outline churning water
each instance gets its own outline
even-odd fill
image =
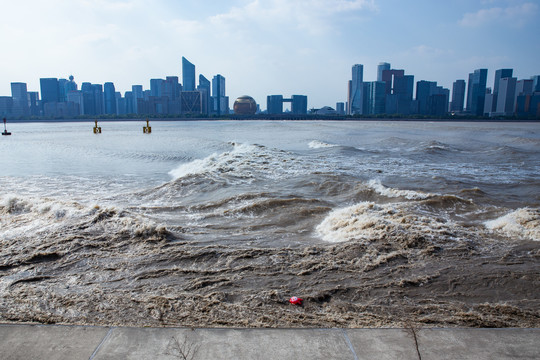
[[[152,134],[143,134],[141,122],[101,122],[102,134],[92,134],[93,123],[29,123],[9,125],[13,136],[0,139],[0,320],[132,325],[265,326],[393,326],[406,322],[418,324],[476,326],[539,326],[540,244],[540,123],[509,123],[268,121],[160,122],[152,122]],[[287,297],[295,295],[305,298],[305,307],[287,305]]]

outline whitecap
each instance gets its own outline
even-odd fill
[[[368,182],[368,186],[381,195],[392,198],[396,198],[400,197],[405,198],[409,200],[413,200],[426,199],[434,196],[434,194],[426,193],[410,190],[403,190],[387,187],[381,184],[380,180],[373,179]]]
[[[452,224],[445,224],[433,218],[416,214],[412,211],[411,205],[406,203],[378,204],[371,202],[361,202],[361,203],[344,208],[334,210],[317,226],[316,231],[319,237],[328,242],[343,242],[353,240],[363,240],[368,241],[377,240],[382,238],[389,233],[398,234],[417,234],[428,237],[436,234],[443,229],[453,226]]]
[[[315,149],[326,148],[338,147],[340,145],[326,143],[318,140],[313,140],[308,144],[309,148]]]
[[[516,237],[524,238],[536,241],[540,241],[540,209],[520,208],[504,215],[496,219],[485,222],[485,226],[489,229],[511,237],[518,236]]]

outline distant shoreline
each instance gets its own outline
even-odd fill
[[[202,118],[185,118],[180,117],[176,118],[113,118],[63,119],[8,119],[6,123],[53,123],[76,122],[86,122],[93,123],[97,120],[99,122],[146,122],[147,119],[151,122],[158,121],[172,122],[181,121],[191,122],[202,121],[329,121],[382,122],[438,122],[442,123],[455,122],[481,122],[488,123],[492,122],[505,123],[539,123],[540,119],[486,119],[454,118],[450,119],[434,118],[419,119],[413,118],[354,118],[332,117],[305,117],[300,118],[292,117],[275,117],[270,118],[264,117],[260,118],[254,117],[247,118],[242,117]]]

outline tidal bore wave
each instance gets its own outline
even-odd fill
[[[536,198],[513,207],[515,195],[507,197],[492,189],[506,189],[506,183],[496,183],[500,172],[475,182],[466,179],[479,171],[460,164],[447,171],[435,161],[468,154],[464,146],[432,140],[418,141],[396,136],[379,140],[376,146],[340,143],[338,138],[314,140],[308,135],[303,150],[283,150],[269,146],[235,142],[222,143],[216,152],[198,157],[170,154],[141,156],[136,159],[172,161],[169,180],[147,186],[130,179],[101,193],[89,184],[106,184],[106,180],[81,177],[35,179],[10,177],[0,178],[6,192],[0,196],[0,321],[81,324],[153,326],[328,327],[455,326],[488,327],[540,327],[540,212]],[[287,302],[292,295],[304,298],[304,307],[295,307]],[[512,152],[501,146],[502,156],[528,156],[526,151]],[[516,183],[529,178],[534,189],[537,185],[527,171]],[[410,176],[395,177],[401,170]],[[405,154],[396,155],[396,146]]]

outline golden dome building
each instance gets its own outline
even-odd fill
[[[235,114],[238,115],[254,115],[257,111],[257,105],[255,101],[252,97],[245,95],[237,98],[234,103],[233,108]]]

